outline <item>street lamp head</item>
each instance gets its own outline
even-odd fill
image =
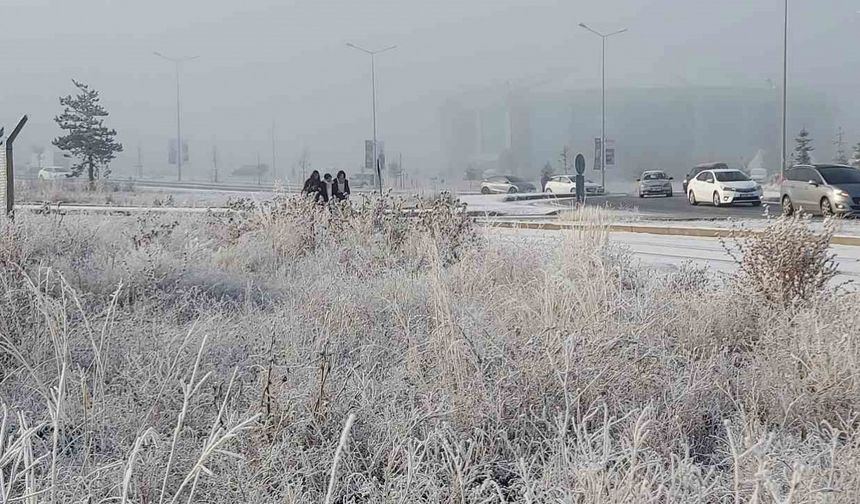
[[[586,29],[590,28],[584,23],[580,22],[578,26]]]

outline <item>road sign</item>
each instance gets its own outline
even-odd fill
[[[586,168],[586,164],[584,156],[581,153],[576,156],[574,165],[576,170],[577,174],[582,175],[584,174]]]
[[[374,167],[373,156],[374,158],[373,151],[373,140],[365,140],[365,162],[364,166],[366,171],[373,171]]]
[[[614,140],[606,140],[605,153],[605,165],[607,168],[614,167],[616,163],[616,156],[615,144]]]
[[[594,164],[593,168],[596,172],[602,170],[602,162],[601,158],[602,148],[602,141],[599,137],[595,139]]]
[[[177,143],[175,139],[170,139],[168,142],[168,164],[173,165],[177,165]],[[183,141],[182,144],[182,162],[185,163],[189,162],[189,151],[187,142]]]

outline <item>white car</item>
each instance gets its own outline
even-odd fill
[[[702,171],[694,178],[688,182],[687,195],[690,205],[696,205],[701,202],[710,202],[716,207],[741,203],[749,203],[753,206],[760,206],[762,202],[762,191],[761,186],[739,170],[729,169],[713,169]]]
[[[44,180],[63,179],[68,178],[72,176],[72,171],[68,168],[56,166],[52,166],[48,167],[45,167],[40,170],[38,174],[38,178]]]
[[[576,175],[557,175],[552,177],[547,181],[544,192],[554,194],[576,194]],[[595,183],[590,180],[585,180],[585,187],[586,195],[599,195],[604,193],[604,188],[599,184]]]

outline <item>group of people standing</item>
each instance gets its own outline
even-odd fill
[[[338,172],[334,179],[329,172],[321,177],[319,171],[314,170],[304,184],[302,191],[303,195],[313,197],[315,201],[322,203],[327,203],[331,201],[343,201],[349,198],[350,192],[349,182],[346,177],[346,173],[342,170]]]

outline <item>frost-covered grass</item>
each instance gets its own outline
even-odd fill
[[[164,191],[141,189],[131,181],[111,180],[99,180],[92,187],[86,180],[74,179],[66,180],[16,180],[16,203],[20,204],[77,205],[142,206],[208,207],[223,206],[229,198],[236,198],[228,193],[211,192],[207,193],[199,192]]]
[[[398,203],[357,202],[353,211],[330,213],[293,198],[266,205],[237,205],[234,216],[120,217],[20,215],[17,225],[3,227],[0,242],[0,502],[311,502],[851,503],[860,495],[860,349],[858,295],[835,295],[823,286],[803,300],[773,302],[748,282],[722,281],[691,267],[669,273],[644,268],[608,241],[603,216],[581,216],[597,225],[569,232],[556,252],[516,250],[482,240],[454,204],[427,202],[419,221],[391,211]],[[756,260],[756,274],[772,283],[783,278]],[[781,228],[767,239],[810,238]]]

